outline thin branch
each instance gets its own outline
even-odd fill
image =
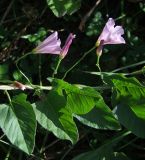
[[[30,90],[34,90],[38,88],[42,90],[52,90],[52,86],[46,86],[32,85],[33,86],[29,85],[24,85],[26,89]],[[21,89],[17,87],[12,84],[8,85],[0,85],[0,90],[16,90]],[[102,85],[104,86],[91,87],[92,88],[93,88],[97,90],[101,90],[99,91],[104,90],[111,89],[111,87],[107,85]],[[74,85],[80,89],[87,88],[85,87],[90,87],[90,86],[83,85],[79,84],[76,84]]]
[[[140,65],[141,65],[145,64],[145,60],[138,62],[130,65],[118,68],[110,72],[116,73],[114,72],[116,72],[127,69],[139,66]]]
[[[37,88],[37,87],[43,90],[50,90],[53,88],[50,86],[40,86],[34,85],[34,89],[33,87],[29,85],[25,85],[26,89],[31,90],[33,90]],[[18,87],[11,85],[0,85],[0,90],[15,90],[20,89]]]
[[[0,26],[1,26],[8,14],[15,0],[12,0],[6,10],[0,22]]]
[[[89,12],[86,13],[86,14],[81,21],[79,27],[80,30],[82,31],[87,21],[94,11],[96,7],[100,4],[101,0],[97,0],[95,4],[89,11]]]

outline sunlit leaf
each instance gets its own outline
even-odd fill
[[[145,118],[145,114],[144,109],[145,105],[140,106],[136,106],[135,105],[136,109],[132,110],[132,106],[125,104],[120,103],[120,104],[116,106],[115,111],[116,114],[120,123],[122,123],[126,128],[139,137],[144,138],[145,138],[145,120],[141,117],[143,114]],[[138,110],[139,108],[142,115],[140,117],[140,114],[135,111]]]
[[[75,117],[84,124],[91,127],[98,129],[111,129],[113,130],[120,129],[120,126],[118,122],[115,118],[109,107],[106,105],[100,93],[93,89],[89,87],[88,87],[81,89],[73,85],[71,85],[66,82],[57,79],[56,81],[55,79],[56,84],[54,85],[57,86],[59,88],[63,89],[66,91],[67,99],[67,104],[66,106],[70,111],[73,115]]]
[[[11,105],[6,105],[4,104],[0,105],[0,125],[3,131],[11,142],[14,145],[28,154],[31,154],[33,150],[35,142],[36,125],[36,121],[35,114],[31,105],[27,100],[26,102],[26,96],[25,94],[21,94],[13,98],[12,103]]]
[[[96,101],[94,109],[90,111],[90,112],[86,114],[81,116],[76,115],[74,116],[84,124],[91,127],[98,129],[105,129],[116,130],[120,129],[120,127],[119,123],[115,117],[114,116],[109,107],[105,104],[104,100],[100,98],[98,101]]]
[[[73,143],[75,143],[76,142],[78,138],[78,134],[76,126],[73,120],[73,118],[71,114],[65,110],[64,114],[63,114],[59,111],[63,108],[65,108],[66,102],[65,98],[62,96],[57,93],[59,92],[52,91],[51,90],[47,96],[46,94],[42,101],[37,102],[34,104],[33,105],[35,109],[37,121],[39,122],[39,124],[49,131],[53,132],[54,135],[61,139],[65,139],[69,140]]]
[[[117,116],[120,122],[121,123],[129,130],[133,132],[136,135],[140,137],[145,138],[145,108],[145,86],[144,86],[135,78],[127,78],[123,76],[117,75],[115,76],[111,76],[107,78],[107,80],[109,83],[109,84],[113,86],[113,92],[112,101],[114,105],[116,108],[114,109]]]

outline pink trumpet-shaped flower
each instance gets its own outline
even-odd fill
[[[103,39],[104,43],[103,41],[104,46],[106,44],[118,44],[125,43],[125,41],[123,37],[122,36],[124,33],[124,31],[122,27],[120,26],[113,27],[115,26],[115,23],[113,19],[111,18],[110,17],[104,28],[101,34],[98,39],[98,40],[100,43]]]
[[[102,53],[102,51],[103,45],[110,44],[124,44],[126,43],[123,37],[121,36],[124,34],[124,30],[123,30],[122,26],[115,26],[115,23],[113,19],[111,18],[110,17],[104,28],[101,34],[98,39],[96,44],[98,48],[97,50],[97,54],[100,56]]]
[[[58,40],[58,32],[55,32],[53,33],[47,38],[36,47],[33,51],[36,53],[45,53],[56,54],[60,54],[61,50],[62,52],[61,46],[60,48],[61,42],[59,38]]]
[[[60,52],[60,57],[63,59],[67,54],[73,39],[75,38],[75,35],[71,33],[70,33],[67,39],[63,48],[62,49],[61,54]]]

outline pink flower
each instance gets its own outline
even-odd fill
[[[69,35],[67,39],[63,48],[61,50],[60,44],[61,46],[61,42],[59,38],[58,40],[58,32],[55,32],[52,34],[42,42],[33,50],[35,54],[36,53],[45,53],[56,54],[61,55],[59,56],[63,59],[66,55],[68,52],[68,51],[73,39],[75,38],[75,34],[74,36],[71,32]]]
[[[58,32],[55,32],[51,34],[51,35],[38,45],[38,47],[36,47],[33,51],[36,53],[45,53],[56,54],[60,54],[61,50],[62,50],[60,46],[61,44],[60,38],[59,40],[58,37]]]
[[[98,39],[98,40],[100,43],[103,39],[104,43],[103,41],[104,46],[106,44],[118,44],[125,43],[125,41],[123,37],[121,35],[125,34],[124,33],[124,31],[122,27],[120,26],[113,27],[115,26],[115,23],[113,19],[111,18],[110,17],[104,28],[101,34]]]
[[[123,30],[122,26],[115,26],[115,23],[113,19],[111,18],[110,17],[104,28],[101,34],[98,39],[96,44],[98,48],[97,49],[97,53],[99,56],[103,53],[101,53],[102,51],[103,45],[110,44],[124,44],[126,43],[123,37],[121,36],[124,34],[124,30]]]
[[[60,57],[63,59],[67,54],[73,39],[75,38],[75,35],[71,33],[70,33],[67,39],[63,48],[62,49],[61,54],[60,52]]]

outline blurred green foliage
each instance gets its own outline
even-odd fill
[[[55,15],[55,16],[60,17],[64,16],[66,14],[70,15],[72,14],[80,8],[81,4],[81,0],[74,0],[76,1],[70,0],[47,0],[48,5]]]

